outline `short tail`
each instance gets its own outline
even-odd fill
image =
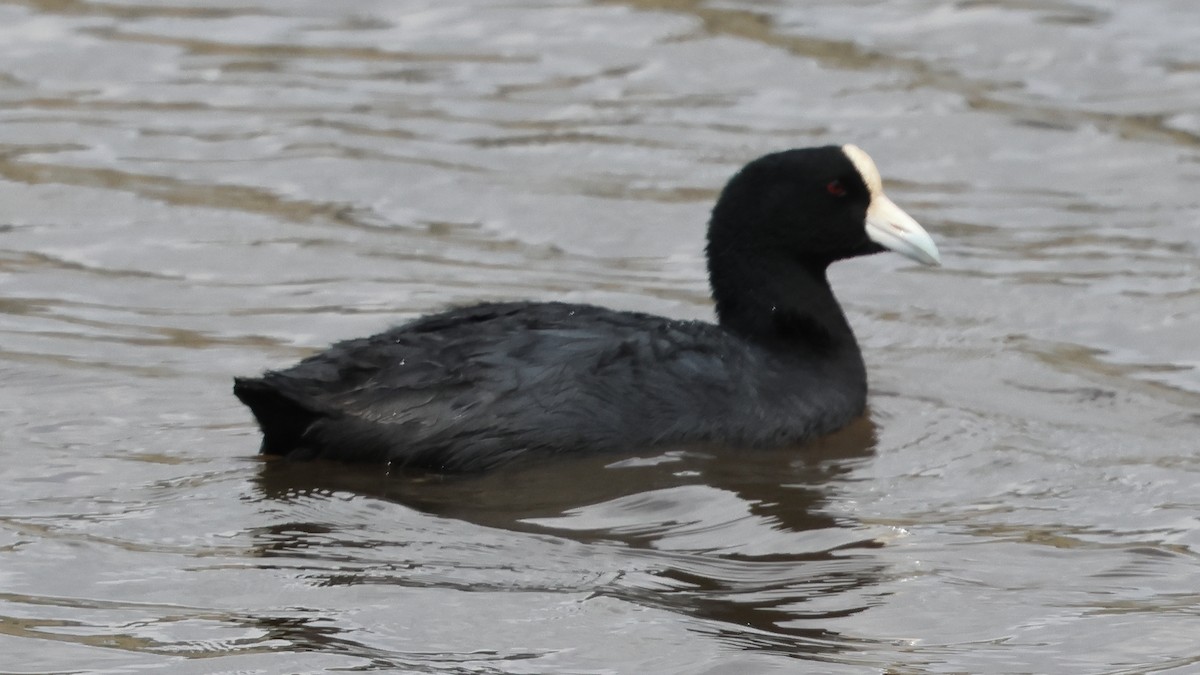
[[[233,392],[240,401],[250,408],[258,423],[263,435],[260,453],[272,455],[288,455],[300,445],[306,431],[322,414],[287,396],[264,378],[235,378]]]

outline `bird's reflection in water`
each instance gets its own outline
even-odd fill
[[[871,456],[876,442],[874,424],[866,416],[843,430],[799,449],[777,450],[682,449],[666,453],[562,458],[475,475],[386,472],[380,468],[312,462],[265,461],[257,484],[266,499],[276,503],[350,495],[390,501],[432,515],[502,530],[558,536],[586,545],[616,548],[636,562],[637,573],[614,572],[589,589],[594,593],[681,614],[697,630],[706,631],[740,647],[799,653],[854,649],[854,641],[821,628],[821,619],[860,611],[868,605],[861,591],[880,577],[880,565],[869,552],[879,545],[844,516],[836,517],[827,512],[828,496],[856,463]],[[291,521],[270,532],[264,552],[307,549],[313,542],[298,541],[310,535],[330,547],[329,524]],[[378,579],[339,574],[338,583],[378,583]],[[813,602],[839,595],[848,596],[839,602]]]

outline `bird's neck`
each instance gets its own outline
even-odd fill
[[[773,252],[744,252],[716,250],[710,245],[709,269],[718,322],[724,328],[771,349],[804,357],[811,356],[826,361],[834,360],[858,369],[862,368],[861,354],[852,331],[828,283],[825,264],[786,259]]]

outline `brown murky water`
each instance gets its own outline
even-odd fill
[[[221,1],[0,0],[0,670],[7,672],[312,672],[339,670],[465,673],[1200,673],[1200,262],[1200,6],[1190,0],[1128,2],[652,0],[619,2]],[[477,478],[445,479],[259,462],[250,416],[230,395],[230,377],[286,364],[318,347],[454,303],[516,297],[594,302],[691,318],[710,315],[700,254],[707,209],[722,181],[746,159],[777,148],[851,141],[866,147],[881,165],[893,195],[939,239],[946,266],[929,271],[888,255],[841,264],[833,278],[866,352],[873,384],[872,417],[804,453],[678,454],[564,463]]]

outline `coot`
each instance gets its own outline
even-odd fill
[[[520,458],[695,444],[749,447],[796,445],[844,426],[864,411],[868,381],[859,347],[826,278],[826,268],[835,261],[890,249],[929,265],[939,264],[939,252],[927,232],[883,194],[880,176],[870,156],[854,145],[786,150],[753,160],[728,181],[713,210],[708,231],[708,269],[718,323],[679,320],[582,304],[519,302],[481,304],[426,316],[374,336],[342,342],[285,370],[235,380],[234,394],[251,409],[263,433],[262,453],[296,458],[388,463],[447,472],[482,470]]]

